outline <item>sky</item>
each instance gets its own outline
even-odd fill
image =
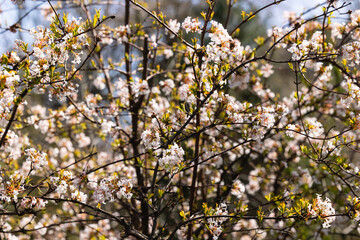
[[[264,15],[268,15],[272,20],[267,22],[270,22],[274,25],[278,25],[280,26],[284,24],[284,21],[282,17],[284,11],[292,11],[298,14],[302,13],[306,10],[310,8],[319,4],[322,4],[326,2],[326,0],[287,0],[278,4],[280,5],[270,7],[264,11]],[[268,4],[275,1],[273,0],[253,0],[252,2],[256,4],[256,5],[260,7]],[[339,6],[345,2],[352,3],[347,9],[351,7],[355,7],[355,5],[359,5],[359,3],[355,4],[355,2],[360,2],[359,0],[352,0],[346,1],[342,0],[337,2],[337,6]],[[322,12],[321,8],[319,8],[315,11],[313,11],[307,15],[304,16],[305,18],[314,16],[316,14],[321,14]]]

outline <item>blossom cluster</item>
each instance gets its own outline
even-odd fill
[[[24,209],[30,209],[39,210],[45,208],[45,207],[48,202],[49,201],[44,201],[43,199],[34,197],[26,197],[21,200],[20,206]]]
[[[70,182],[72,181],[73,175],[70,171],[62,171],[58,177],[51,177],[50,180],[51,184],[55,187],[57,192],[61,195],[65,194],[67,192]]]
[[[149,130],[145,130],[142,134],[141,137],[146,149],[155,149],[159,148],[161,143],[160,142],[160,136],[158,132],[156,131],[152,131],[148,129]]]
[[[233,186],[231,190],[231,194],[235,196],[240,199],[245,192],[245,187],[241,182],[240,180],[236,180],[233,184]]]
[[[208,218],[207,222],[211,233],[213,237],[213,239],[217,240],[221,234],[223,230],[221,224],[229,218],[227,217],[219,217],[223,215],[228,215],[227,206],[225,203],[221,203],[220,205],[216,207],[212,213],[212,216],[217,216],[213,218]]]
[[[131,190],[132,188],[132,184],[131,180],[127,179],[121,179],[116,175],[110,177],[102,179],[99,184],[94,193],[93,197],[96,202],[105,204],[105,201],[109,201],[111,202],[115,200],[116,198],[120,199],[124,198],[129,200],[132,196]]]
[[[335,221],[336,217],[335,215],[335,211],[329,198],[326,197],[324,201],[319,193],[317,197],[317,198],[313,200],[313,204],[309,204],[308,210],[309,208],[309,214],[313,217],[319,217],[324,221],[322,225],[324,229],[325,228],[329,228],[331,223]]]
[[[0,200],[5,201],[3,202],[9,203],[12,201],[17,202],[18,200],[19,195],[24,189],[23,182],[24,184],[24,178],[17,172],[16,172],[10,176],[8,180],[6,180],[2,178],[0,179],[1,183],[0,188]]]
[[[170,171],[173,170],[174,167],[178,167],[181,163],[183,161],[185,152],[184,151],[182,148],[175,143],[174,144],[170,146],[170,148],[166,150],[163,154],[164,155],[163,157],[159,159],[159,164],[164,168]]]
[[[29,157],[25,160],[29,162],[30,162],[33,169],[39,169],[44,165],[46,164],[46,158],[47,154],[42,152],[40,152],[33,148],[28,148],[30,149],[26,149],[25,151],[28,156]]]
[[[196,32],[200,33],[201,31],[201,24],[197,18],[186,17],[182,24],[182,28],[188,33],[189,32]]]
[[[211,26],[209,37],[211,41],[206,47],[206,51],[208,56],[208,61],[213,61],[217,63],[228,60],[232,63],[240,62],[244,59],[243,57],[245,49],[241,44],[239,40],[232,38],[224,27],[219,23],[213,20],[210,22]]]

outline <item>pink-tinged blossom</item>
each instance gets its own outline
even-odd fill
[[[290,124],[285,128],[290,130],[285,131],[286,135],[290,137],[294,137],[295,136],[295,132],[300,132],[301,128],[300,130],[300,126],[292,124]]]
[[[347,81],[343,81],[342,84],[341,84],[343,88],[347,88],[349,93],[349,96],[346,98],[342,98],[340,101],[340,102],[345,108],[349,108],[353,102],[357,103],[357,106],[360,101],[360,89],[356,84],[356,83],[349,79]]]
[[[239,88],[242,90],[246,89],[250,80],[250,74],[248,68],[240,68],[239,70],[235,72],[229,80],[229,87],[232,88]]]
[[[331,203],[330,199],[326,197],[324,201],[319,193],[316,199],[313,199],[313,203],[309,204],[308,208],[309,214],[313,217],[318,217],[324,221],[322,225],[324,229],[325,228],[329,228],[331,223],[335,221],[336,217],[333,215],[335,215],[335,211]]]
[[[114,41],[111,35],[112,35],[111,32],[103,28],[104,29],[100,29],[99,32],[100,32],[99,37],[101,39],[101,43],[107,45],[109,45],[113,43]]]
[[[200,33],[201,31],[201,24],[197,18],[195,18],[187,17],[182,24],[182,28],[187,32],[185,33],[192,32],[196,32]]]
[[[14,172],[10,177],[8,181],[7,181],[3,184],[0,185],[0,200],[4,201],[8,203],[12,201],[17,202],[19,193],[23,191],[24,189],[23,185],[25,177],[21,175],[17,172]],[[2,182],[4,181],[1,178]]]
[[[42,6],[41,11],[42,12],[40,12],[43,17],[48,21],[52,21],[52,20],[55,16],[54,12],[51,7],[50,5],[45,5],[47,6]]]
[[[42,118],[46,117],[46,108],[40,105],[34,105],[36,106],[31,106],[31,110],[32,114],[38,116]]]
[[[100,75],[96,77],[93,82],[94,86],[99,90],[101,90],[105,89],[106,85],[105,84],[105,79]]]
[[[115,123],[111,121],[107,121],[105,118],[101,124],[101,129],[102,133],[106,134],[110,132],[112,127],[116,126],[115,125]]]
[[[229,45],[230,48],[230,41],[232,41],[232,37],[228,34],[227,30],[223,27],[221,23],[215,22],[217,21],[212,20],[213,21],[210,21],[211,26],[212,24],[211,31],[209,34],[209,36],[212,42],[213,42],[216,44],[220,44]]]
[[[144,144],[146,149],[155,149],[159,148],[161,144],[160,141],[160,136],[158,132],[154,130],[151,130],[147,129],[142,133],[141,138]]]
[[[21,200],[20,207],[24,209],[30,209],[39,210],[45,208],[45,207],[48,202],[49,201],[44,201],[43,199],[34,197],[26,197]]]
[[[12,51],[10,54],[10,60],[14,62],[19,62],[20,61],[20,57],[18,56],[16,52]]]
[[[354,62],[357,66],[360,62],[360,54],[359,56],[360,48],[360,43],[359,41],[355,41],[355,42],[348,43],[343,46],[342,49],[343,56],[346,61],[348,61],[348,65],[350,66],[354,66]]]
[[[5,83],[6,87],[12,87],[20,81],[20,78],[15,71],[11,71],[3,70],[4,71],[0,71],[0,80],[1,80],[5,79]]]
[[[14,104],[15,97],[14,91],[9,88],[5,88],[4,90],[0,91],[0,116],[2,117],[3,114],[5,114],[5,116],[11,112],[12,107]]]
[[[330,140],[326,141],[326,143],[322,152],[323,156],[331,155],[334,156],[340,156],[341,151],[342,147],[342,144],[335,139],[337,138]]]
[[[180,23],[175,19],[170,19],[168,23],[168,26],[174,33],[178,33],[180,29]],[[170,38],[174,38],[175,36],[175,35],[171,33],[171,32],[166,29],[166,31],[165,32],[170,35]]]
[[[164,53],[165,59],[167,59],[171,58],[174,54],[174,52],[170,49],[166,48],[168,49],[165,49],[163,55]]]
[[[167,79],[163,81],[160,81],[161,90],[167,95],[171,94],[171,93],[175,87],[175,84],[173,80],[171,79]]]
[[[288,50],[291,54],[292,52],[292,60],[297,61],[298,61],[302,58],[303,54],[303,53],[300,48],[295,42]]]
[[[87,202],[87,195],[84,193],[80,191],[77,190],[72,193],[71,194],[71,198],[74,200],[76,200],[80,202],[85,203]]]
[[[168,101],[165,100],[167,99],[161,98],[154,99],[154,98],[149,101],[149,105],[147,110],[150,116],[151,115],[154,113],[158,115],[163,115],[170,107],[170,105]],[[154,123],[156,124],[152,123],[156,126],[160,125],[156,122]]]
[[[164,156],[163,157],[159,159],[159,165],[164,168],[168,170],[168,171],[172,171],[174,167],[178,167],[183,160],[183,157],[185,153],[184,150],[175,143],[170,147],[170,148],[163,153]]]
[[[260,190],[260,184],[262,179],[260,176],[262,171],[259,170],[261,169],[255,169],[251,171],[250,171],[248,179],[249,183],[246,186],[246,192],[251,195]]]
[[[229,218],[227,217],[216,217],[212,218],[208,218],[207,222],[208,224],[209,229],[214,240],[217,240],[221,234],[223,230],[221,224]],[[217,206],[211,214],[211,216],[217,216],[228,215],[227,207],[225,203],[222,203],[218,206]]]
[[[77,145],[81,148],[85,147],[89,145],[90,145],[91,141],[91,138],[87,136],[82,132],[82,133],[77,134],[75,137],[78,142],[79,145]]]
[[[259,122],[260,125],[265,127],[270,128],[274,126],[275,122],[275,109],[271,106],[269,107],[258,107],[258,114],[257,118]]]
[[[132,185],[131,180],[127,179],[119,179],[117,175],[115,175],[110,177],[102,179],[97,187],[93,196],[94,200],[97,202],[105,204],[105,201],[109,201],[111,202],[115,200],[115,198],[122,199],[122,198],[129,199],[132,197],[131,188],[132,190]]]
[[[120,103],[124,105],[128,104],[129,96],[129,92],[128,87],[126,81],[120,78],[115,83],[116,95],[119,97]]]
[[[273,26],[273,29],[268,30],[268,35],[269,37],[273,37],[273,41],[275,42],[277,41],[284,36],[284,32],[285,32],[283,28],[275,26],[274,28]],[[286,44],[282,43],[280,43],[280,44],[276,46],[279,47],[286,47]]]
[[[153,34],[149,39],[150,45],[152,48],[156,48],[158,45],[158,40],[155,34]]]
[[[145,95],[149,93],[150,91],[147,80],[146,82],[138,78],[134,78],[136,79],[131,83],[131,87],[133,94],[137,97],[141,95]]]
[[[344,32],[345,34],[346,28],[344,23],[340,23],[334,22],[331,30],[331,36],[333,39],[338,38],[338,39],[342,39]]]
[[[127,36],[130,32],[130,28],[127,24],[126,26],[121,25],[116,28],[115,29],[114,36],[117,40],[117,41],[120,45],[123,41],[127,41],[128,40]]]
[[[210,23],[212,24],[209,35],[211,42],[206,46],[206,50],[208,61],[212,61],[216,63],[220,63],[222,61],[228,61],[232,63],[243,60],[243,56],[246,49],[241,45],[240,41],[236,39],[232,39],[232,38],[228,33],[226,29],[221,24],[217,22],[212,20]]]
[[[323,35],[321,31],[316,31],[311,37],[310,41],[311,43],[311,50],[323,49],[322,48],[322,44],[324,41]]]
[[[238,101],[232,96],[226,94],[217,99],[220,103],[220,101],[226,104],[226,113],[228,116],[230,121],[236,123],[242,123],[247,120],[248,117],[245,113],[246,109],[250,108],[252,106],[251,104],[246,102],[242,103]]]
[[[101,101],[102,99],[101,95],[97,94],[95,95],[91,94],[88,94],[85,99],[85,101],[87,105],[90,109],[93,109],[97,107],[98,105],[98,101]],[[70,106],[68,110],[71,110]]]
[[[292,11],[284,11],[283,14],[283,16],[282,16],[284,20],[288,23],[289,23],[293,24],[297,19],[296,13]]]
[[[231,190],[231,194],[238,198],[239,200],[242,197],[245,192],[245,186],[242,184],[240,180],[235,180],[235,182],[234,182]]]
[[[189,87],[187,84],[185,84],[181,85],[178,89],[180,101],[181,100],[183,101],[187,99],[189,95],[191,95]]]
[[[38,122],[39,123],[34,125],[35,129],[40,129],[40,132],[43,134],[47,133],[50,127],[50,125],[49,120],[41,120]]]
[[[268,78],[275,72],[272,70],[273,66],[269,64],[267,64],[263,65],[260,69],[261,73],[264,78]]]
[[[299,174],[300,180],[299,178],[299,183],[302,185],[307,184],[309,188],[311,188],[313,184],[314,181],[313,180],[312,176],[307,168],[305,169],[301,169],[300,167],[296,170],[298,171],[293,171],[297,173],[295,174]]]
[[[52,185],[56,188],[56,192],[60,194],[61,195],[65,194],[67,192],[69,184],[71,181],[73,177],[72,173],[69,171],[63,171],[59,177],[50,177],[50,181]]]
[[[308,40],[304,39],[302,42],[298,43],[293,43],[293,45],[287,50],[294,55],[292,55],[292,60],[297,61],[301,60],[304,56],[308,55],[309,53],[316,52],[322,49],[323,37],[322,33],[320,31],[316,31],[312,36],[310,40]]]
[[[307,127],[309,136],[314,138],[318,137],[324,133],[324,129],[321,123],[316,120],[316,118],[312,118],[307,118],[305,121],[305,126]]]
[[[360,10],[356,10],[352,12],[350,16],[351,22],[352,25],[355,26],[359,26],[360,24]]]
[[[47,154],[36,150],[37,149],[31,148],[30,149],[26,149],[25,152],[28,156],[29,157],[25,160],[29,162],[30,162],[33,169],[39,169],[44,165],[47,163]]]
[[[20,140],[17,134],[16,135],[13,131],[9,130],[6,135],[5,139],[5,143],[0,148],[0,150],[5,152],[6,153],[10,154],[10,156],[15,157],[15,155],[18,155],[18,150],[19,150],[17,145]],[[2,137],[4,130],[5,129],[0,129],[0,138]],[[20,147],[21,149],[21,146]]]

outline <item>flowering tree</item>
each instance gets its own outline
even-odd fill
[[[241,29],[268,8],[275,8],[286,0],[274,0],[252,13],[242,12],[242,20],[230,27],[231,12],[239,3],[235,0],[227,0],[228,9],[224,23],[213,20],[217,4],[215,0],[204,0],[204,13],[179,20],[167,18],[158,0],[155,8],[145,1],[125,0],[109,3],[123,11],[122,16],[104,16],[100,10],[93,11],[93,6],[102,2],[74,1],[70,3],[48,1],[43,13],[52,15],[49,27],[38,26],[29,30],[30,41],[17,40],[13,49],[0,57],[0,153],[1,157],[0,186],[0,236],[5,239],[163,239],[303,239],[326,236],[359,236],[357,229],[360,218],[359,180],[360,176],[359,164],[355,161],[359,152],[360,106],[359,66],[360,62],[360,10],[348,11],[348,2],[326,1],[299,15],[286,13],[286,26],[269,28],[268,36],[259,36],[248,46],[238,40],[242,33]],[[288,68],[287,87],[292,92],[283,97],[270,87],[281,77],[276,71]],[[26,31],[18,23],[7,28],[11,32]],[[62,9],[78,9],[76,17],[71,17]],[[321,14],[305,17],[319,9]]]

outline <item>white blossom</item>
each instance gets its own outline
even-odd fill
[[[31,162],[32,168],[35,169],[39,169],[44,165],[45,165],[47,161],[46,156],[47,158],[47,154],[42,152],[40,152],[33,148],[29,148],[31,149],[26,149],[25,151],[28,156],[28,157],[26,160],[26,161]]]
[[[200,33],[201,32],[201,28],[200,27],[201,23],[199,22],[197,18],[186,17],[182,24],[182,28],[187,32],[185,33],[192,32],[196,32]]]
[[[169,148],[171,149],[166,150],[163,157],[159,159],[159,165],[170,171],[174,168],[173,167],[177,166],[183,161],[184,151],[184,150],[175,143]]]
[[[111,128],[115,126],[115,123],[111,121],[109,121],[105,119],[104,119],[102,123],[101,124],[101,131],[105,134],[109,133],[111,130]]]
[[[131,180],[127,179],[120,179],[115,175],[110,177],[102,179],[97,187],[93,196],[94,200],[97,202],[105,204],[105,201],[110,201],[110,202],[114,201],[116,197],[120,199],[122,198],[129,199],[132,197],[131,188],[132,190],[132,185]]]
[[[335,215],[335,211],[333,207],[332,206],[330,199],[326,197],[324,201],[319,193],[316,199],[313,200],[313,204],[310,204],[308,207],[309,212],[312,216],[313,217],[319,217],[324,221],[323,224],[323,228],[329,228],[331,223],[335,221],[336,217],[333,215]]]
[[[234,182],[231,190],[231,194],[235,196],[240,199],[245,192],[245,187],[241,182],[240,180],[235,180],[235,182]]]
[[[175,19],[170,19],[168,23],[168,26],[173,32],[178,33],[180,29],[180,23]],[[174,38],[175,36],[167,30],[166,29],[166,34],[167,32],[170,36],[170,38]]]
[[[154,130],[147,129],[142,133],[141,138],[144,144],[146,149],[155,149],[159,148],[161,144],[160,141],[160,136],[158,132]]]

